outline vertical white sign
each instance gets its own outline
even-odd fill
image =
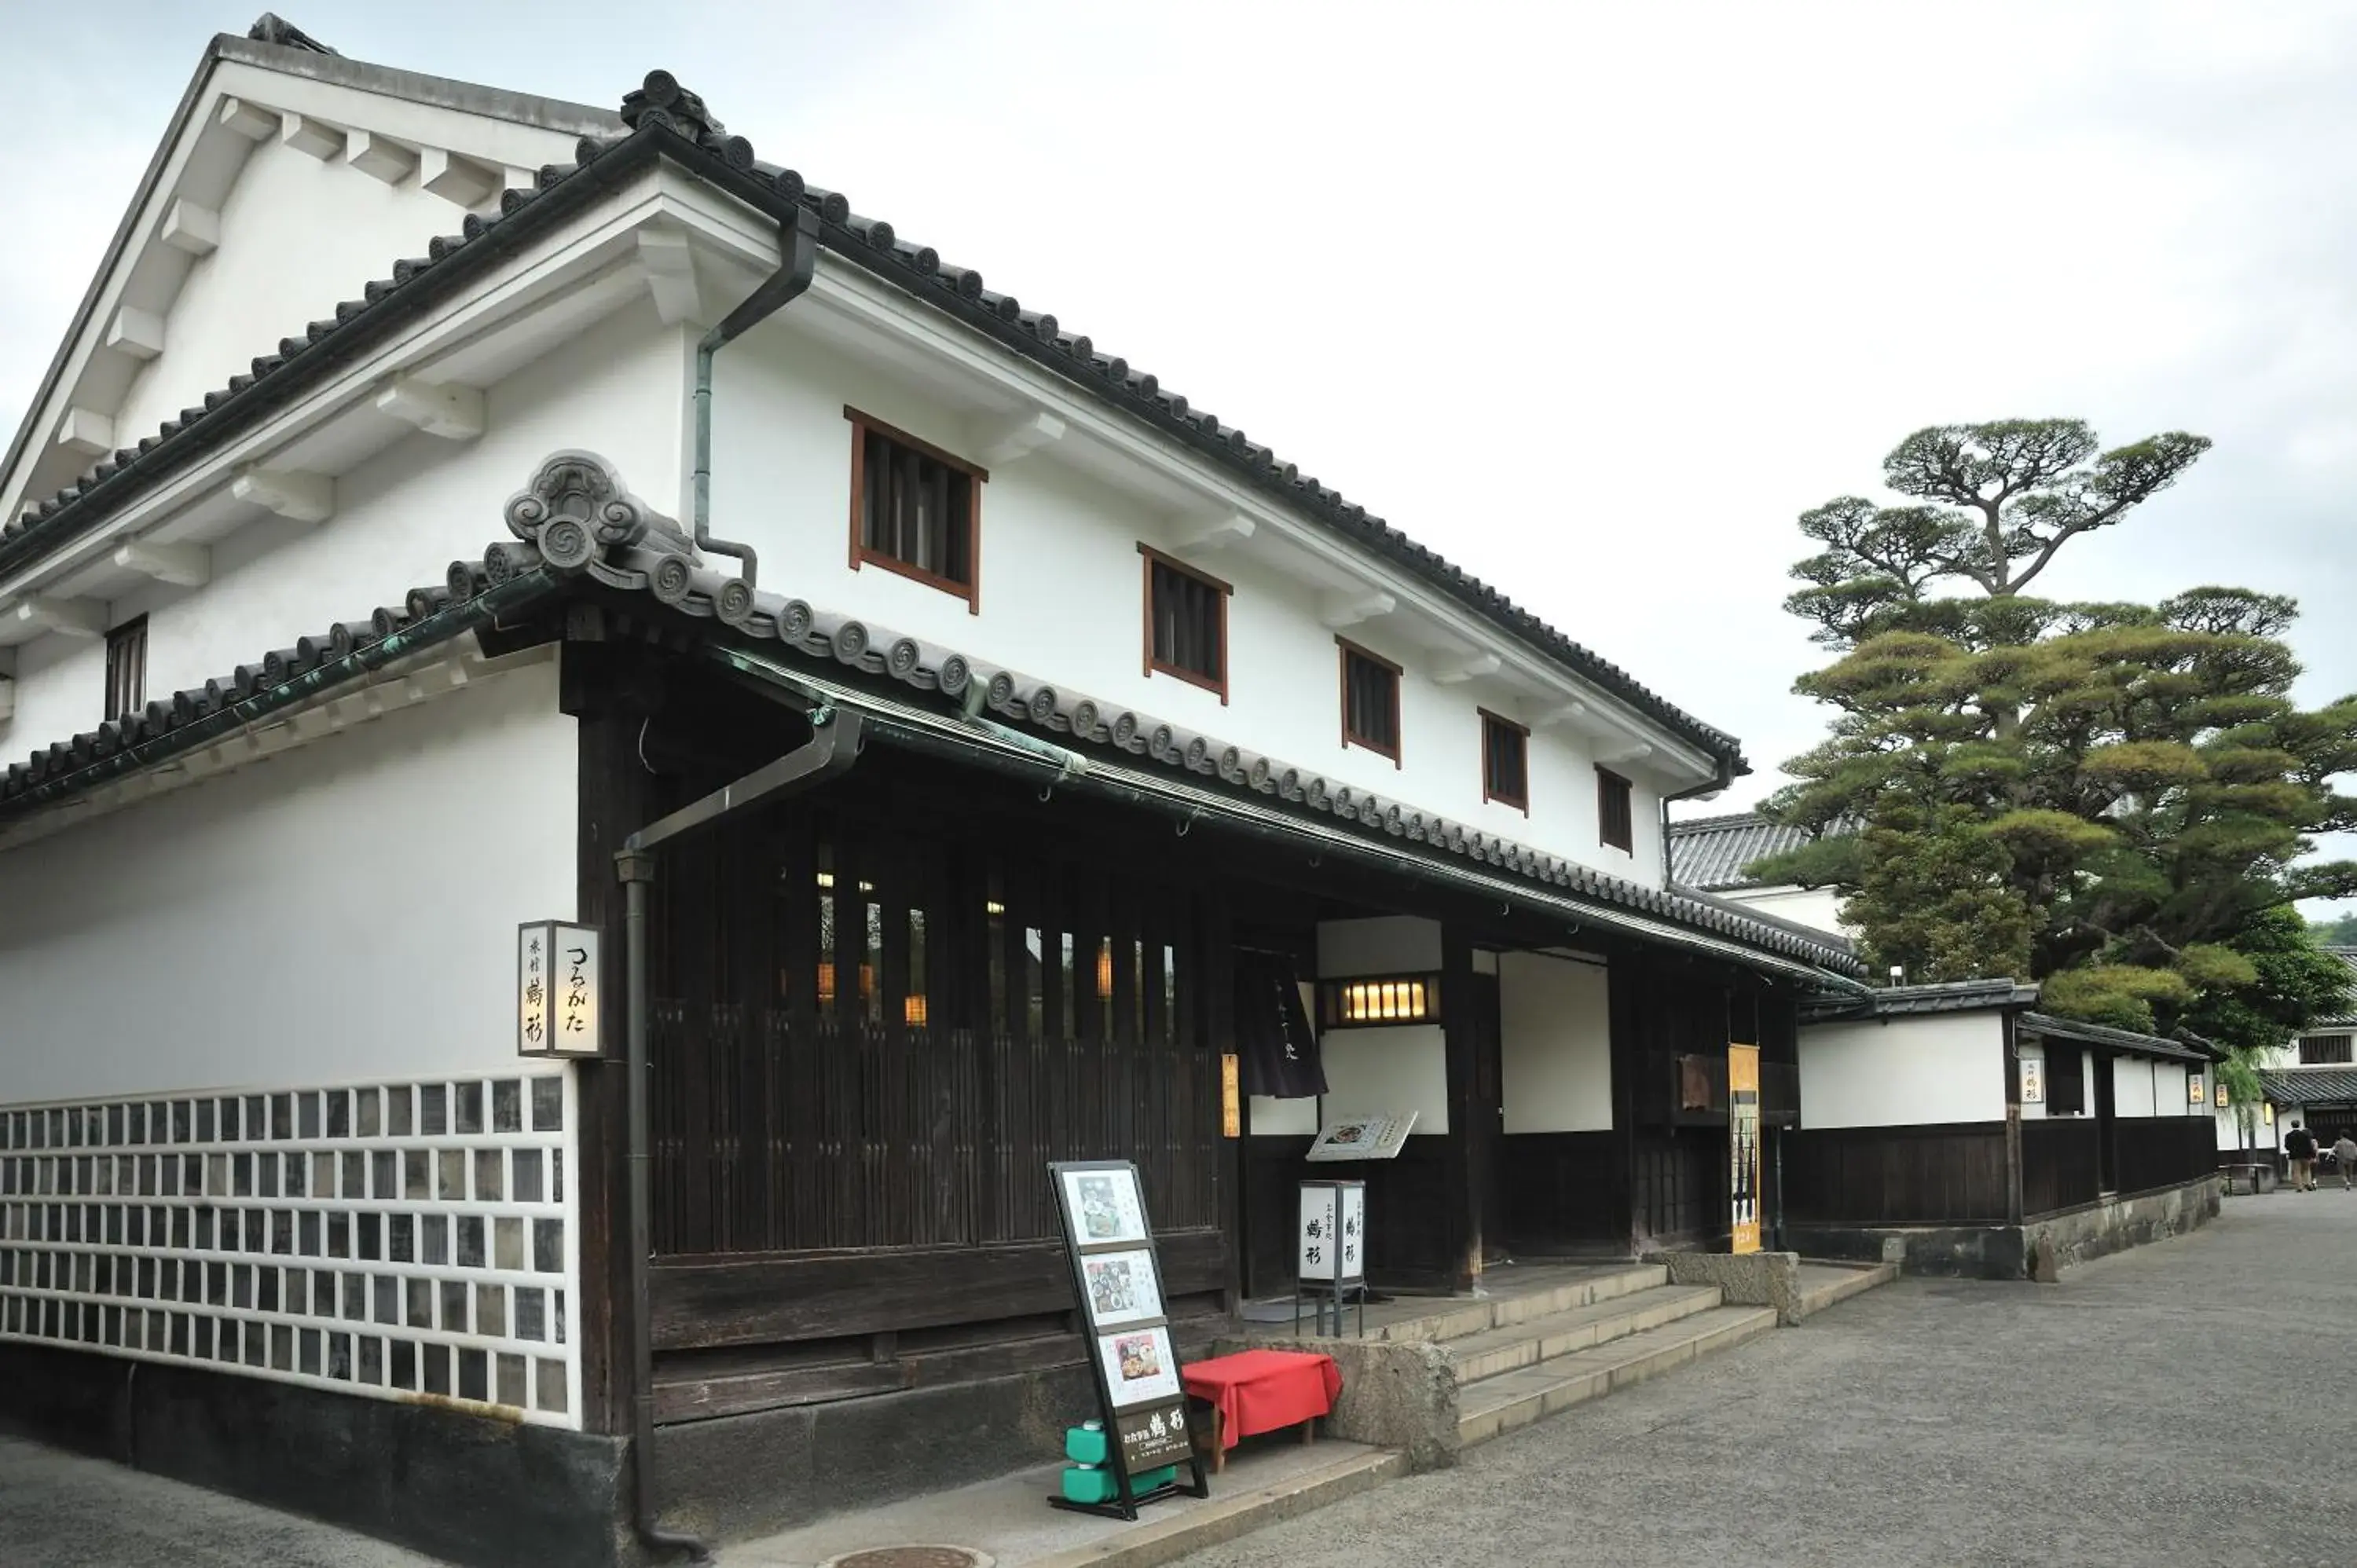
[[[1364,1273],[1365,1217],[1365,1189],[1363,1184],[1353,1183],[1340,1188],[1342,1236],[1339,1279],[1347,1282],[1361,1279]]]
[[[1337,1280],[1341,1250],[1338,1231],[1338,1188],[1329,1184],[1304,1184],[1300,1189],[1297,1277],[1304,1282],[1331,1282]]]

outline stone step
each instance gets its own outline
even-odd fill
[[[1796,1271],[1798,1316],[1804,1318],[1865,1291],[1897,1280],[1900,1266],[1893,1262],[1869,1265],[1834,1264],[1803,1262]]]
[[[1665,1284],[1668,1270],[1663,1265],[1632,1264],[1542,1289],[1437,1305],[1436,1311],[1369,1329],[1368,1337],[1398,1342],[1446,1342],[1484,1333],[1491,1330],[1590,1305]]]
[[[1455,1366],[1460,1385],[1468,1385],[1681,1320],[1721,1305],[1721,1292],[1716,1285],[1683,1286],[1663,1284],[1446,1342],[1444,1347]]]
[[[1458,1432],[1461,1444],[1469,1446],[1721,1349],[1728,1348],[1775,1329],[1778,1316],[1772,1308],[1722,1305],[1599,1346],[1467,1385],[1460,1393]]]

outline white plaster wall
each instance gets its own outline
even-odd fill
[[[220,246],[195,263],[166,320],[166,349],[135,379],[118,415],[118,445],[130,446],[249,368],[253,358],[274,353],[282,338],[303,336],[311,321],[331,317],[339,302],[358,298],[367,282],[389,276],[397,259],[422,256],[436,235],[457,233],[467,214],[411,177],[393,187],[349,166],[340,154],[324,162],[274,139],[256,145],[220,209]],[[542,133],[551,160],[571,161],[571,143],[553,133]]]
[[[758,544],[765,568],[819,607],[874,618],[879,623],[1322,772],[1331,783],[1364,789],[1652,886],[1660,884],[1659,788],[1636,762],[1611,765],[1633,780],[1634,852],[1598,843],[1596,759],[1588,742],[1560,727],[1535,730],[1530,750],[1531,814],[1480,800],[1480,705],[1527,724],[1538,717],[1505,689],[1480,680],[1447,686],[1429,678],[1434,657],[1381,618],[1346,628],[1342,635],[1402,665],[1402,765],[1340,742],[1339,651],[1310,590],[1230,551],[1201,559],[1201,569],[1230,582],[1231,700],[1141,667],[1143,572],[1138,543],[1168,548],[1189,522],[1092,479],[1047,451],[993,467],[982,491],[978,615],[961,599],[884,570],[848,568],[849,405],[949,451],[977,459],[967,417],[876,363],[856,360],[793,328],[791,311],[754,331],[718,363],[716,385],[715,526]]]
[[[1398,916],[1321,922],[1318,929],[1318,977],[1322,979],[1437,972],[1442,965],[1441,929],[1438,921],[1415,917]]]
[[[1760,912],[1840,936],[1850,934],[1838,917],[1842,897],[1834,888],[1772,887],[1733,889],[1720,891],[1717,897],[1753,908]]]
[[[1319,1104],[1321,1127],[1340,1117],[1361,1113],[1418,1112],[1414,1135],[1445,1133],[1449,1130],[1443,1030],[1437,1026],[1330,1030],[1321,1036],[1320,1048],[1329,1090]]]
[[[1603,964],[1510,951],[1500,955],[1501,1081],[1505,1133],[1607,1131],[1613,1126],[1608,972]]]
[[[2115,1080],[2115,1114],[2119,1117],[2148,1117],[2157,1114],[2154,1065],[2149,1059],[2131,1057],[2118,1057],[2112,1059]],[[2181,1080],[2178,1090],[2182,1097]]]
[[[1821,1128],[1999,1121],[2005,1117],[2002,1026],[1998,1013],[1986,1012],[1819,1025],[1802,1028],[1798,1039],[1804,1126]]]
[[[574,722],[557,711],[556,662],[551,659],[0,854],[0,1100],[18,1101],[198,1089],[324,1083],[512,1067],[514,927],[575,912],[577,757]]]
[[[662,328],[643,299],[487,391],[484,435],[458,444],[419,434],[393,446],[337,480],[335,516],[311,528],[270,518],[231,535],[213,547],[211,581],[192,590],[156,583],[109,605],[111,622],[149,614],[147,692],[151,699],[201,682],[333,624],[399,601],[412,586],[441,583],[452,559],[479,559],[485,545],[508,537],[500,511],[550,452],[585,446],[613,461],[632,489],[656,509],[670,511],[680,486],[686,389],[682,330]],[[17,714],[0,725],[0,759],[14,760],[99,724],[104,703],[102,643],[48,635],[20,650]]]

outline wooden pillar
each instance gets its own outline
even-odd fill
[[[1199,1005],[1186,1003],[1187,986],[1180,986],[1182,1006],[1204,1022],[1202,1035],[1181,1034],[1182,1048],[1188,1052],[1193,1071],[1208,1072],[1213,1098],[1212,1119],[1217,1123],[1221,1055],[1236,1049],[1233,930],[1230,897],[1223,883],[1207,883],[1200,903],[1201,918],[1194,926],[1200,936]],[[1246,1242],[1243,1202],[1243,1138],[1220,1138],[1218,1165],[1220,1225],[1227,1256],[1222,1306],[1232,1315],[1242,1309]]]
[[[1479,1021],[1474,991],[1471,945],[1464,927],[1455,922],[1442,923],[1441,1002],[1451,1155],[1446,1169],[1448,1211],[1452,1220],[1449,1252],[1455,1289],[1468,1292],[1479,1282],[1482,1270],[1484,1223],[1482,1163],[1488,1156],[1489,1144],[1486,1110],[1479,1102],[1476,1055]]]
[[[2018,1227],[2023,1221],[2023,1144],[2018,1046],[2015,1015],[2009,1012],[2001,1015],[2006,1114],[2006,1187],[2007,1223]]]
[[[583,1421],[586,1431],[606,1434],[629,1433],[633,1402],[628,1214],[626,1007],[606,1006],[600,1020],[606,1059],[577,1064],[578,1213],[581,1298],[575,1305],[583,1361]],[[567,640],[561,651],[561,707],[577,719],[577,919],[600,930],[603,994],[619,999],[626,993],[621,887],[613,857],[625,837],[646,822],[652,803],[648,777],[634,753],[640,714],[621,703],[617,693],[625,650],[598,640]],[[600,628],[594,617],[570,631],[594,633]]]

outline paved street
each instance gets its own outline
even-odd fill
[[[1457,1564],[1875,1568],[1933,1564],[2290,1565],[2348,1561],[2357,1551],[2357,1466],[2332,1457],[2357,1428],[2357,1197],[2337,1190],[2229,1200],[2223,1220],[2201,1233],[2087,1265],[2050,1287],[1908,1281],[1871,1292],[1814,1320],[1474,1450],[1458,1470],[1413,1478],[1185,1560],[1189,1568],[1415,1568]],[[2311,1434],[2288,1458],[2286,1429],[2298,1423]]]
[[[0,1561],[30,1568],[438,1568],[433,1561],[373,1540],[106,1463],[0,1435],[0,1540],[7,1543]]]
[[[1869,1293],[1816,1319],[1477,1449],[1458,1470],[1397,1483],[1186,1561],[1193,1568],[1426,1568],[1434,1563],[1686,1568],[1715,1562],[1757,1568],[1907,1568],[1913,1564],[2300,1564],[2347,1560],[2357,1539],[2357,1467],[2330,1458],[2357,1419],[2357,1197],[2336,1190],[2234,1200],[2211,1230],[2073,1271],[2059,1287],[1906,1282]],[[293,1568],[427,1568],[426,1560],[364,1539],[101,1463],[0,1438],[0,1532],[10,1562],[59,1568],[209,1567],[264,1563]],[[2287,1457],[2286,1429],[2297,1422],[2311,1432],[2297,1458]]]

